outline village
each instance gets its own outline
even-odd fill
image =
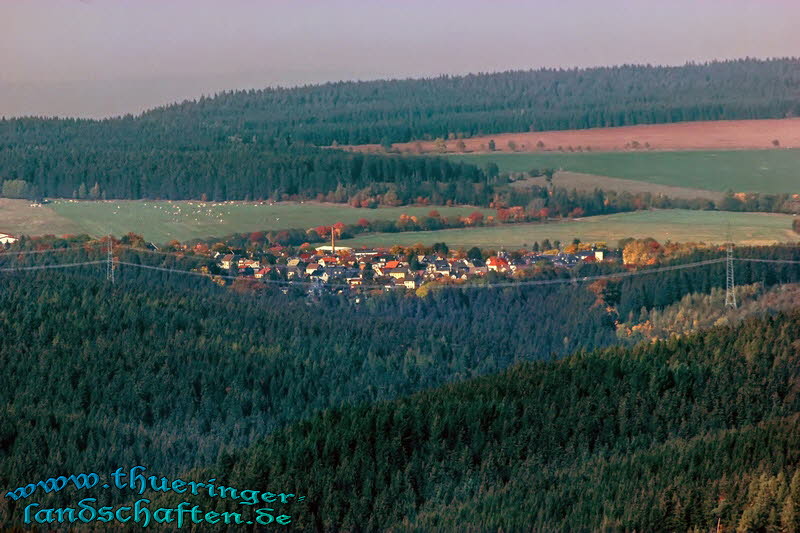
[[[210,246],[204,243],[184,244],[175,241],[160,247],[132,232],[114,241],[114,247],[121,246],[132,251],[143,249],[158,254],[208,259],[212,262],[194,270],[224,279],[270,283],[310,286],[309,292],[325,291],[339,293],[358,288],[388,291],[402,289],[414,291],[429,283],[443,284],[457,284],[488,277],[517,279],[523,278],[544,266],[569,269],[585,263],[622,263],[622,251],[607,248],[606,243],[582,243],[577,239],[566,245],[544,241],[553,248],[539,250],[538,242],[532,249],[490,250],[477,248],[450,250],[444,242],[428,247],[418,244],[410,247],[394,246],[390,248],[359,248],[337,245],[335,235],[331,236],[330,244],[314,247],[307,243],[297,247],[275,244],[242,248],[220,242]],[[19,237],[0,232],[0,250],[6,250],[19,241]]]
[[[443,242],[432,247],[354,248],[336,245],[334,238],[330,245],[297,249],[273,245],[266,253],[252,252],[234,253],[210,252],[220,273],[239,278],[278,282],[305,282],[340,292],[348,288],[366,287],[388,291],[399,289],[416,290],[428,283],[448,284],[461,283],[491,275],[518,278],[543,265],[565,268],[572,268],[583,263],[618,262],[622,259],[619,251],[607,249],[604,243],[581,243],[577,241],[563,247],[539,251],[530,250],[488,251],[475,247],[468,250],[449,250]]]

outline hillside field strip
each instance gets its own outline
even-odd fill
[[[47,206],[37,207],[32,207],[29,201],[23,200],[0,198],[0,233],[36,235],[49,234],[59,235],[66,234],[72,234],[80,232],[80,226],[74,221],[59,214]]]
[[[800,242],[800,235],[792,231],[792,215],[681,210],[642,211],[589,217],[580,219],[542,224],[510,224],[497,226],[424,232],[385,233],[364,235],[341,242],[349,246],[358,247],[364,246],[371,247],[421,244],[430,245],[437,242],[445,242],[451,247],[517,248],[530,246],[534,242],[541,242],[546,239],[567,243],[578,237],[583,242],[605,242],[614,246],[618,240],[629,237],[640,238],[651,237],[659,241],[720,243],[725,241],[729,223],[732,239],[741,245],[764,245],[782,242]]]
[[[485,167],[490,162],[496,163],[501,171],[523,173],[533,169],[552,168],[579,173],[625,179],[658,185],[723,192],[800,193],[800,150],[775,150],[655,152],[555,153],[474,154],[448,156],[455,159]],[[703,197],[702,191],[698,191],[698,196]]]
[[[361,218],[369,220],[395,220],[402,214],[424,216],[434,209],[444,216],[466,215],[475,211],[475,207],[407,207],[367,209],[315,204],[261,204],[237,202],[204,205],[198,202],[136,201],[111,201],[101,202],[57,200],[42,207],[31,207],[27,201],[0,199],[0,232],[34,235],[51,234],[57,235],[87,233],[94,236],[110,234],[119,236],[131,231],[160,244],[173,239],[185,241],[197,238],[223,237],[232,233],[314,227],[338,222],[355,223]],[[658,240],[721,242],[730,223],[736,241],[743,244],[764,244],[800,241],[800,236],[791,231],[792,215],[680,210],[653,210],[591,217],[543,224],[514,224],[486,227],[416,232],[365,234],[349,241],[349,245],[366,246],[444,242],[452,246],[522,246],[546,239],[567,241],[577,237],[585,241],[614,241],[626,237],[652,237]],[[486,214],[494,214],[493,210],[479,209]]]
[[[596,189],[621,193],[626,192],[633,194],[642,193],[648,193],[666,196],[672,198],[691,199],[702,198],[714,201],[721,200],[726,194],[722,192],[693,188],[653,184],[647,182],[566,171],[559,171],[554,175],[553,184],[558,187],[562,187],[570,190],[575,189],[581,191],[592,191]],[[531,185],[535,185],[544,187],[549,186],[544,176],[538,177],[529,177],[513,181],[512,186],[516,188],[524,188]]]
[[[494,141],[496,150],[502,152],[513,152],[589,150],[593,152],[626,151],[634,145],[660,151],[713,150],[753,150],[774,148],[774,140],[783,148],[800,148],[800,118],[700,121],[662,124],[646,124],[630,126],[535,132],[507,133],[480,135],[462,139],[465,152],[488,152],[490,141]],[[402,152],[440,153],[442,146],[431,139],[393,144],[394,148]],[[384,148],[375,144],[344,147],[349,149],[368,152],[381,152]],[[445,143],[446,153],[459,153],[459,148],[457,139],[447,139]]]
[[[55,200],[41,207],[31,207],[27,201],[0,199],[0,232],[34,235],[51,234],[57,235],[86,233],[95,236],[111,234],[118,236],[130,232],[139,234],[156,243],[164,243],[173,239],[184,241],[196,238],[223,237],[232,233],[304,228],[338,223],[354,223],[363,218],[370,220],[396,220],[400,215],[423,216],[435,209],[443,216],[467,215],[475,211],[475,207],[410,207],[359,209],[347,206],[311,203],[291,204],[285,203],[275,204],[248,202],[204,203],[197,201],[91,201]],[[480,210],[487,214],[494,214],[494,210]]]

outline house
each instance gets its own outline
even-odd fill
[[[306,272],[307,277],[312,280],[317,281],[321,281],[325,272],[318,264],[314,263],[307,267]]]
[[[365,248],[359,249],[354,251],[354,254],[357,259],[366,259],[371,258],[377,256],[379,252],[374,249],[370,249]]]
[[[287,261],[285,272],[288,279],[295,279],[302,278],[306,268],[307,264],[302,260],[298,258],[292,258]]]
[[[287,261],[287,266],[290,267],[298,267],[302,261],[298,258],[292,258]]]
[[[315,248],[316,251],[320,253],[325,253],[346,252],[351,252],[353,249],[349,247],[341,246],[335,246],[335,248],[329,244],[324,246],[320,246]]]
[[[438,259],[429,264],[426,270],[429,275],[450,276],[452,272],[452,266],[447,260]]]
[[[571,267],[576,265],[581,260],[574,254],[560,253],[552,259],[553,265],[558,266],[567,267]]]
[[[324,282],[328,282],[335,279],[344,279],[357,277],[359,273],[355,270],[340,266],[336,266],[332,267],[325,267],[322,274],[318,277]]]
[[[465,279],[469,273],[470,269],[475,267],[475,265],[469,261],[463,259],[455,261],[451,264],[451,270],[454,275],[458,278]]]
[[[409,275],[409,271],[407,267],[398,267],[387,270],[385,269],[383,270],[391,277],[398,279],[405,279]]]
[[[474,267],[470,268],[469,273],[470,276],[485,276],[488,272],[488,268],[485,266],[481,267]]]
[[[504,272],[509,270],[509,264],[507,259],[500,257],[491,257],[486,261],[486,266],[489,271]]]
[[[509,263],[509,267],[512,272],[515,272],[527,266],[529,262],[524,258],[520,257],[518,258],[511,259]]]
[[[383,265],[392,260],[397,259],[393,256],[388,254],[383,253],[379,253],[379,254],[372,257],[371,263],[374,265]]]
[[[220,267],[224,270],[228,270],[232,267],[236,260],[236,256],[233,254],[228,254],[223,256],[220,262]]]
[[[0,233],[0,244],[7,245],[17,242],[17,239],[12,236],[9,234],[4,233]]]
[[[401,285],[407,289],[411,289],[412,290],[418,288],[419,284],[415,276],[409,273],[405,273],[402,277],[394,277],[395,281],[395,286]]]
[[[240,259],[238,262],[238,269],[243,270],[249,268],[255,271],[259,270],[261,267],[260,262],[256,260],[244,259]]]
[[[380,276],[386,276],[391,275],[391,272],[397,269],[403,268],[403,272],[408,270],[402,266],[405,265],[399,261],[395,260],[390,260],[383,263],[377,263],[372,266],[373,270]]]
[[[361,276],[359,275],[360,276],[351,277],[347,277],[346,280],[349,286],[353,287],[360,286],[363,284],[363,280]]]
[[[253,276],[257,279],[261,279],[267,276],[271,270],[269,267],[264,267],[255,272]]]
[[[389,291],[393,290],[398,289],[404,286],[402,283],[397,280],[393,278],[390,279],[390,280],[383,285],[383,289],[388,292]]]
[[[324,257],[323,257],[318,261],[321,266],[326,267],[337,265],[339,262],[339,258],[332,256],[326,256]]]

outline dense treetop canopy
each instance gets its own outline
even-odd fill
[[[372,406],[331,410],[275,434],[246,451],[227,458],[206,473],[247,486],[284,485],[308,497],[308,504],[294,506],[298,529],[307,531],[376,530],[395,524],[398,530],[582,530],[669,531],[708,530],[720,519],[728,529],[752,531],[799,525],[795,500],[800,494],[800,399],[796,389],[800,366],[795,344],[800,331],[800,314],[748,322],[737,329],[720,328],[682,339],[581,354],[554,363],[524,364],[499,374]]]

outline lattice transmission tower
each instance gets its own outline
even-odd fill
[[[733,243],[729,242],[727,245],[726,262],[726,291],[725,306],[728,307],[736,308],[737,304],[735,290],[734,267],[734,258],[733,254],[734,248]]]
[[[115,281],[114,267],[113,260],[113,239],[110,233],[108,237],[107,256],[107,280],[113,284]]]

